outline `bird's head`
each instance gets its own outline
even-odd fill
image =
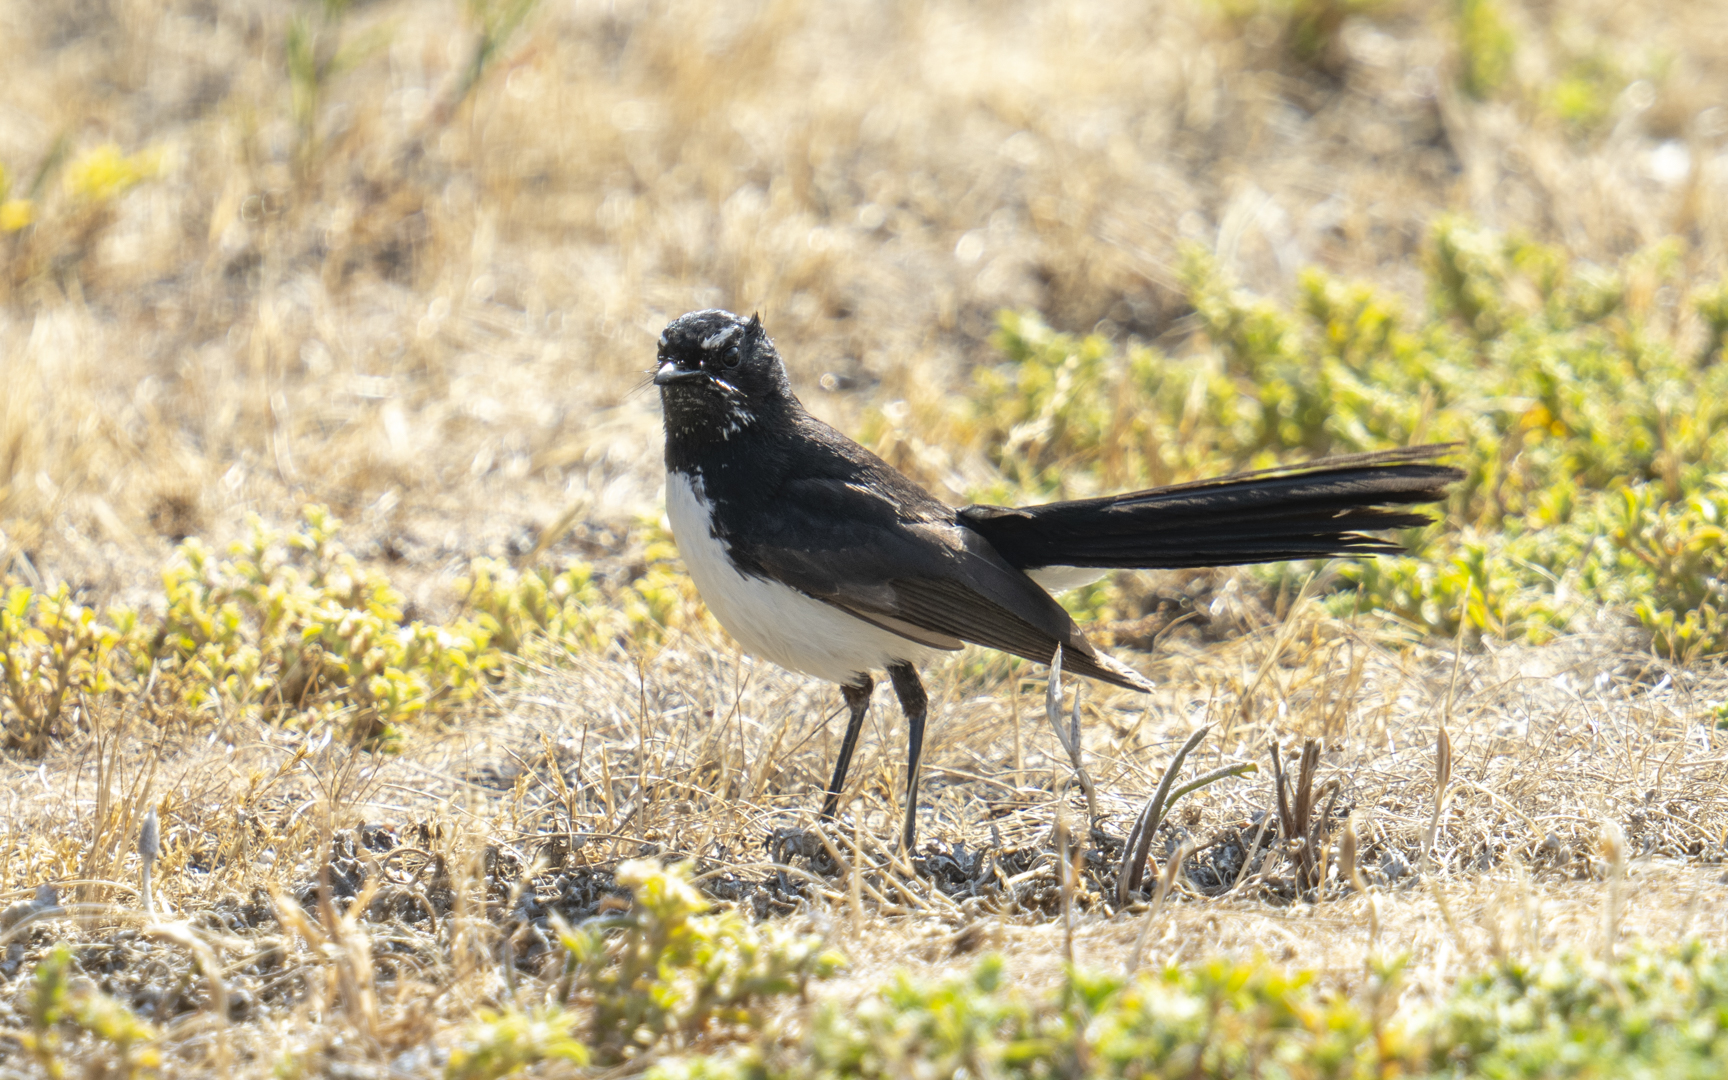
[[[782,362],[756,315],[747,320],[724,310],[709,309],[685,314],[668,325],[659,338],[656,369],[653,380],[660,390],[668,428],[687,434],[707,433],[726,438],[794,400]]]

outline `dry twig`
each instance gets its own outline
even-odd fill
[[[1090,824],[1096,826],[1099,817],[1095,784],[1084,766],[1080,727],[1080,704],[1082,683],[1077,682],[1068,730],[1064,730],[1062,719],[1062,691],[1061,680],[1063,649],[1059,645],[1050,662],[1047,684],[1046,705],[1046,716],[1062,747],[1069,757],[1077,779],[1086,797]]]
[[[1118,908],[1124,907],[1134,892],[1140,888],[1150,857],[1151,841],[1167,810],[1184,795],[1231,776],[1238,776],[1257,771],[1254,763],[1241,763],[1216,769],[1172,791],[1172,787],[1186,758],[1208,734],[1210,726],[1203,726],[1190,736],[1169,763],[1156,789],[1137,817],[1125,843],[1117,877],[1116,903]]]

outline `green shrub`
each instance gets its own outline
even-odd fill
[[[41,593],[19,585],[0,594],[0,703],[11,707],[2,710],[5,746],[39,754],[48,739],[60,733],[67,708],[75,698],[105,694],[127,683],[129,664],[116,654],[135,621],[129,613],[121,613],[118,628],[101,623],[93,610],[73,601],[65,584]]]
[[[148,655],[180,689],[184,701],[193,708],[258,709],[271,718],[352,710],[357,732],[371,738],[433,706],[466,700],[502,662],[487,628],[463,618],[439,627],[403,620],[403,598],[380,573],[362,568],[337,540],[341,523],[320,506],[308,506],[300,529],[281,536],[254,520],[250,540],[233,548],[231,559],[217,560],[196,538],[182,544],[164,576],[165,613],[149,644]]]
[[[640,521],[637,532],[646,539],[641,573],[619,589],[602,589],[588,564],[579,562],[564,568],[538,567],[520,571],[500,559],[474,559],[468,576],[456,583],[482,625],[505,652],[526,656],[539,643],[554,648],[593,652],[622,639],[649,646],[661,642],[669,630],[689,625],[699,620],[698,595],[677,560],[676,547],[670,535],[654,521]]]
[[[1379,1030],[1379,983],[1360,1002],[1313,995],[1308,973],[1285,974],[1260,962],[1205,961],[1190,969],[1171,968],[1132,979],[1072,971],[1056,994],[1033,996],[1009,988],[1001,958],[991,957],[968,976],[921,984],[903,976],[854,1007],[824,1007],[811,1033],[812,1074],[825,1077],[966,1076],[1234,1077],[1263,1075],[1290,1078],[1372,1075],[1385,1050],[1401,1046],[1394,1034]]]
[[[452,1048],[444,1073],[448,1080],[496,1080],[543,1061],[563,1061],[579,1066],[588,1064],[590,1057],[587,1047],[571,1033],[581,1020],[578,1014],[554,1006],[534,1011],[511,1009],[499,1011],[482,1010],[474,1022],[465,1028],[456,1046]]]
[[[36,968],[25,998],[30,1029],[13,1035],[49,1077],[66,1076],[67,1058],[75,1055],[84,1064],[84,1075],[121,1076],[155,1075],[162,1057],[153,1045],[159,1034],[154,1027],[138,1018],[122,1004],[91,986],[75,986],[72,977],[74,962],[72,951],[61,943]],[[93,1045],[77,1046],[78,1036],[86,1036]]]
[[[775,998],[803,993],[807,981],[831,977],[843,961],[825,948],[819,937],[792,932],[780,926],[756,926],[730,907],[712,911],[713,905],[690,883],[688,863],[665,868],[647,860],[620,864],[615,879],[633,890],[634,904],[627,916],[593,921],[561,934],[571,960],[573,982],[592,1004],[591,1041],[602,1060],[621,1060],[666,1043],[674,1045],[704,1033],[760,1030],[765,1020],[761,1006]]]
[[[968,976],[921,983],[902,976],[853,1005],[826,1004],[790,1068],[778,1073],[761,1068],[773,1055],[733,1056],[711,1071],[685,1065],[663,1076],[920,1077],[1277,1077],[1501,1077],[1720,1076],[1728,1057],[1728,957],[1695,944],[1667,950],[1638,948],[1613,965],[1560,952],[1538,962],[1504,961],[1464,980],[1437,1005],[1399,1004],[1401,961],[1378,967],[1350,994],[1314,992],[1309,972],[1285,973],[1264,963],[1214,960],[1128,978],[1071,972],[1053,993],[1031,994],[1014,990],[999,958],[988,958]]]
[[[1379,610],[1424,632],[1453,634],[1461,617],[1475,630],[1534,641],[1549,637],[1605,604],[1621,608],[1644,624],[1662,653],[1682,660],[1728,650],[1722,602],[1719,506],[1728,469],[1728,365],[1699,361],[1655,298],[1687,294],[1677,245],[1659,245],[1610,268],[1574,263],[1555,249],[1447,218],[1436,225],[1430,246],[1428,310],[1418,316],[1375,288],[1308,271],[1290,308],[1245,294],[1198,248],[1185,253],[1183,278],[1202,333],[1185,355],[1054,332],[1031,315],[1004,313],[995,340],[1005,360],[978,371],[968,400],[943,420],[946,436],[975,450],[998,477],[970,493],[981,502],[1077,497],[1322,455],[1433,441],[1457,442],[1466,477],[1445,509],[1446,525],[1407,536],[1414,557],[1341,564],[1329,602],[1337,612]],[[1728,285],[1692,291],[1708,330],[1715,331]],[[878,441],[900,437],[878,415],[865,428]],[[1092,608],[1121,607],[1107,594],[1087,599]]]
[[[1472,98],[1485,99],[1494,95],[1509,80],[1517,46],[1516,39],[1500,10],[1498,0],[1455,0],[1454,29],[1459,60],[1458,81],[1461,89]]]
[[[1654,632],[1659,651],[1682,660],[1708,653],[1720,653],[1728,641],[1728,539],[1723,526],[1723,511],[1728,502],[1728,475],[1716,475],[1705,488],[1676,503],[1661,501],[1651,485],[1623,489],[1623,516],[1612,536],[1617,548],[1636,562],[1626,576],[1641,578],[1646,586],[1634,602],[1635,615]]]
[[[1027,1065],[1050,1058],[1060,1026],[1039,1013],[1030,1000],[1007,990],[1002,959],[990,956],[969,975],[921,983],[903,975],[854,1006],[825,1005],[819,1012],[811,1038],[812,1062],[818,1074],[837,1077],[893,1077],[920,1073],[931,1076],[1022,1076]]]
[[[1417,1039],[1432,1070],[1447,1075],[1514,1078],[1621,1077],[1707,1078],[1728,1075],[1728,957],[1694,943],[1670,950],[1643,949],[1614,964],[1561,953],[1536,962],[1508,961],[1462,982],[1433,1014],[1419,1021]]]
[[[169,701],[180,715],[255,715],[278,722],[338,721],[375,746],[387,745],[398,727],[420,715],[442,715],[473,696],[519,655],[554,661],[565,650],[598,651],[622,640],[653,647],[668,631],[698,619],[695,592],[677,566],[669,536],[652,528],[641,574],[623,585],[602,587],[585,564],[519,571],[498,560],[476,559],[459,586],[467,602],[463,613],[440,625],[405,618],[404,599],[382,573],[361,566],[340,542],[341,522],[321,506],[307,506],[298,527],[283,534],[253,520],[249,537],[220,558],[195,537],[180,544],[164,572],[160,603],[141,610],[113,607],[102,618],[61,586],[44,592],[16,585],[0,596],[0,722],[6,745],[39,754],[65,727],[72,703],[152,688],[148,706],[153,716]]]

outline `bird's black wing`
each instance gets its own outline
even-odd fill
[[[1035,661],[1048,664],[1059,643],[1065,648],[1064,669],[1129,688],[1148,689],[1147,681],[1093,648],[1060,605],[1032,580],[1001,557],[986,540],[954,520],[953,511],[925,495],[915,505],[861,476],[852,479],[810,478],[786,481],[775,501],[772,529],[759,516],[747,538],[728,536],[731,555],[744,570],[776,580],[917,642],[950,649],[963,640]]]

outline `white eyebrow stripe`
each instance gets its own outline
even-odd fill
[[[721,347],[738,332],[739,327],[735,325],[730,325],[701,341],[700,345],[703,350],[711,350]]]

